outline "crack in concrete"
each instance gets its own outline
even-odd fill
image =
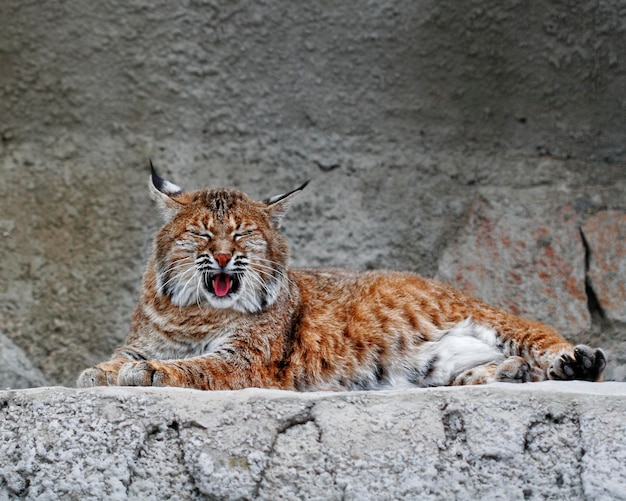
[[[440,418],[443,426],[444,438],[439,444],[439,460],[435,467],[441,474],[453,464],[456,469],[469,475],[481,475],[481,466],[489,459],[513,464],[519,460],[535,464],[537,474],[543,472],[547,476],[541,478],[543,483],[551,482],[556,488],[568,491],[575,497],[584,495],[584,471],[583,458],[586,453],[583,444],[580,420],[575,404],[561,412],[555,413],[548,411],[537,416],[527,424],[523,437],[522,455],[504,459],[497,455],[478,455],[472,453],[469,442],[467,423],[471,413],[445,402],[440,405]],[[525,500],[537,496],[537,488],[531,482],[522,490]],[[551,469],[544,469],[545,461],[549,456],[556,466]],[[572,471],[572,475],[568,477],[566,471]],[[548,472],[554,474],[549,477]]]
[[[180,421],[175,418],[166,426],[175,432],[175,440],[180,451],[181,465],[187,475],[191,484],[192,499],[207,499],[207,496],[200,491],[197,480],[189,466],[187,451],[181,432],[187,429],[197,429],[206,430],[209,428],[194,420],[188,420]]]
[[[583,467],[582,462],[585,452],[582,442],[582,433],[579,416],[573,405],[565,410],[562,414],[556,415],[548,411],[543,416],[530,422],[524,435],[523,454],[527,457],[527,461],[540,461],[540,456],[551,455],[558,455],[558,461],[565,459],[573,463],[573,469],[576,473],[575,478],[566,479],[561,471],[556,471],[556,477],[553,479],[559,489],[568,489],[574,491],[570,494],[584,495]],[[530,498],[535,495],[532,486],[528,486],[524,491],[525,498]],[[559,439],[551,438],[546,438],[547,434],[558,430]],[[560,454],[564,452],[574,457],[565,458]],[[568,444],[568,437],[574,444]]]
[[[277,428],[277,431],[273,438],[266,456],[266,462],[261,472],[253,490],[252,499],[258,498],[260,493],[261,487],[266,478],[267,472],[270,467],[271,460],[275,452],[275,448],[279,438],[289,430],[295,427],[304,425],[312,421],[318,431],[317,441],[321,443],[321,429],[316,422],[312,412],[316,404],[314,402],[306,405],[304,409],[287,419],[282,425]]]
[[[573,407],[572,407],[571,411],[572,415],[572,420],[576,427],[576,432],[580,449],[576,471],[578,475],[578,480],[580,484],[580,488],[585,499],[590,498],[585,494],[585,489],[584,474],[585,470],[583,460],[586,454],[586,450],[584,446],[582,428],[580,421],[580,417]]]
[[[151,423],[146,425],[144,440],[138,444],[132,456],[134,462],[129,465],[129,477],[127,481],[121,480],[125,488],[126,496],[130,496],[130,490],[134,482],[137,471],[137,462],[139,462],[143,454],[149,451],[152,442],[162,437],[164,441],[174,443],[179,452],[179,464],[189,480],[192,495],[192,499],[201,499],[206,498],[199,489],[198,483],[189,466],[184,442],[181,432],[186,429],[199,429],[206,430],[208,428],[194,420],[180,420],[175,417],[165,422]]]

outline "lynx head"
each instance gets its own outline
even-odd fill
[[[186,193],[176,185],[158,176],[153,167],[150,184],[153,196],[160,205],[166,221],[156,236],[155,253],[158,294],[169,296],[172,303],[178,306],[208,306],[221,309],[230,308],[242,312],[258,312],[272,304],[287,281],[286,269],[288,257],[288,248],[285,240],[278,231],[282,218],[293,199],[308,183],[291,192],[262,201],[255,201],[240,191],[229,189],[205,189]]]

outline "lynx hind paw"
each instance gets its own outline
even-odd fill
[[[574,356],[567,354],[560,355],[552,364],[548,370],[548,378],[556,380],[576,380],[597,381],[601,380],[603,372],[606,366],[606,357],[604,353],[601,349],[593,349],[585,345],[577,345],[574,349]]]
[[[496,380],[500,382],[519,383],[529,382],[531,379],[531,368],[524,358],[518,356],[514,356],[507,359],[498,365],[495,375]]]
[[[117,384],[121,386],[175,386],[168,381],[168,373],[162,370],[156,368],[149,362],[143,361],[141,362],[132,362],[124,364],[120,369],[117,380]]]
[[[512,356],[501,362],[492,362],[469,369],[457,376],[451,384],[456,385],[471,385],[484,384],[496,382],[521,383],[527,382],[531,380],[531,369],[526,360],[518,356]]]
[[[107,386],[115,384],[114,375],[97,367],[93,367],[83,371],[79,376],[77,380],[77,388],[87,388],[99,386]]]

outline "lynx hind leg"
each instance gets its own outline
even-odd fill
[[[475,323],[469,318],[460,322],[449,329],[439,332],[437,339],[424,344],[420,351],[420,358],[426,362],[417,372],[425,374],[420,381],[420,386],[439,386],[459,384],[476,384],[493,380],[495,370],[506,358],[494,329]],[[477,382],[460,382],[473,380]]]
[[[573,356],[567,353],[559,355],[552,363],[549,367],[547,371],[548,378],[554,380],[572,380],[601,381],[603,378],[603,372],[606,366],[606,357],[604,353],[601,349],[594,349],[584,345],[578,345],[574,347]]]
[[[452,385],[471,385],[486,384],[496,382],[525,383],[531,380],[531,367],[522,357],[516,356],[512,356],[501,362],[493,362],[481,365],[468,369],[457,376],[452,383]]]

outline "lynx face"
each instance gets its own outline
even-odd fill
[[[158,233],[156,241],[157,287],[159,294],[169,296],[172,303],[181,307],[195,305],[253,313],[261,311],[275,301],[286,280],[285,272],[288,256],[287,244],[277,230],[291,193],[261,202],[254,201],[244,194],[235,190],[219,189],[184,193],[176,186],[152,176],[153,191],[161,202],[167,221]]]

